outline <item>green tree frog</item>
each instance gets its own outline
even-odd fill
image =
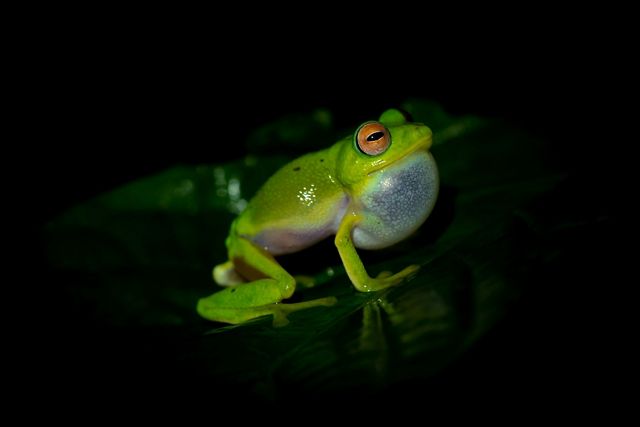
[[[384,272],[375,278],[369,276],[356,250],[385,248],[409,237],[427,218],[435,204],[439,187],[439,178],[436,164],[429,150],[432,143],[432,131],[424,124],[410,122],[400,110],[390,109],[382,114],[378,121],[368,121],[360,125],[355,132],[326,149],[305,155],[285,165],[267,180],[232,224],[226,242],[228,261],[213,268],[214,281],[226,288],[198,301],[197,312],[208,320],[237,324],[265,315],[272,315],[275,327],[287,324],[287,313],[311,307],[333,305],[337,299],[330,297],[289,304],[281,302],[294,294],[297,280],[279,264],[274,257],[302,250],[332,235],[346,272],[356,290],[363,292],[378,291],[398,284],[417,271],[418,266],[412,264],[396,274]]]

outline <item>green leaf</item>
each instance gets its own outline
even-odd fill
[[[355,393],[366,395],[404,381],[428,378],[449,364],[492,328],[529,285],[531,273],[544,249],[543,234],[557,224],[543,223],[533,206],[564,178],[546,164],[547,143],[499,121],[472,116],[453,117],[431,102],[415,99],[404,104],[416,121],[427,123],[435,132],[433,152],[441,173],[442,191],[434,212],[417,234],[403,243],[382,251],[361,253],[371,276],[385,270],[397,271],[410,264],[422,265],[418,274],[404,285],[380,293],[360,294],[350,284],[331,241],[281,259],[283,265],[295,274],[313,274],[322,285],[311,289],[299,289],[292,299],[296,301],[336,295],[338,303],[331,308],[319,307],[291,314],[289,326],[273,329],[270,319],[262,318],[243,325],[227,326],[205,321],[194,312],[197,299],[212,293],[216,288],[210,276],[213,265],[225,260],[224,242],[230,224],[262,182],[290,158],[254,154],[264,152],[265,142],[275,134],[273,153],[281,147],[318,148],[316,139],[305,137],[321,128],[323,136],[336,139],[340,134],[331,128],[331,114],[323,111],[277,122],[255,131],[250,142],[253,153],[239,161],[218,165],[178,166],[127,185],[69,210],[46,227],[47,260],[61,285],[59,292],[73,307],[79,322],[107,333],[116,344],[120,336],[150,339],[150,352],[170,366],[158,375],[188,376],[219,390],[247,390],[254,396],[275,399],[311,392],[321,395]],[[315,131],[305,134],[306,123]]]

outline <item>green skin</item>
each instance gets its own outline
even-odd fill
[[[407,237],[426,220],[436,200],[439,183],[435,161],[428,151],[432,142],[431,130],[423,124],[408,122],[399,110],[389,109],[379,119],[391,135],[391,142],[386,151],[376,155],[367,155],[357,148],[353,134],[339,141],[329,148],[300,157],[281,168],[261,188],[233,224],[226,242],[229,260],[215,267],[213,272],[214,280],[226,288],[198,301],[197,312],[209,320],[236,324],[267,315],[273,315],[275,327],[288,324],[287,314],[310,307],[334,305],[337,299],[331,297],[291,304],[280,302],[293,296],[297,283],[310,285],[308,278],[295,278],[279,265],[274,256],[299,251],[331,235],[335,235],[335,244],[348,275],[356,290],[363,292],[378,291],[398,284],[418,270],[418,265],[411,265],[396,274],[385,272],[373,279],[368,274],[355,248],[376,249],[387,247]]]

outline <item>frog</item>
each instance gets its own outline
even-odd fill
[[[231,324],[240,324],[268,315],[273,315],[273,326],[279,327],[289,323],[287,315],[300,310],[337,304],[334,296],[292,303],[282,302],[293,296],[297,285],[313,286],[309,277],[295,277],[282,267],[275,257],[301,251],[332,236],[345,271],[355,290],[361,292],[376,292],[398,285],[416,274],[420,266],[410,265],[395,274],[385,271],[374,277],[370,277],[356,249],[375,250],[389,247],[411,236],[427,220],[435,205],[439,188],[438,167],[430,151],[433,139],[431,129],[423,123],[413,122],[407,113],[397,108],[389,108],[375,120],[368,120],[356,127],[353,132],[327,148],[303,155],[284,165],[268,179],[249,201],[244,209],[233,221],[225,243],[229,259],[213,268],[213,280],[224,288],[198,300],[196,310],[204,319]]]

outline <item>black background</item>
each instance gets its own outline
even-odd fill
[[[36,182],[43,198],[38,215],[48,218],[68,206],[128,181],[179,163],[206,163],[223,161],[244,155],[244,140],[252,129],[288,113],[311,111],[322,106],[334,112],[337,127],[347,127],[380,114],[385,108],[398,105],[409,97],[432,98],[453,114],[476,114],[505,119],[554,142],[558,160],[574,166],[590,151],[574,149],[595,140],[594,125],[599,113],[591,107],[598,95],[594,85],[581,77],[582,64],[569,62],[560,52],[546,57],[527,50],[490,51],[486,45],[470,46],[452,57],[432,57],[428,51],[398,52],[397,64],[386,56],[392,53],[364,45],[359,48],[372,50],[363,58],[348,55],[359,52],[303,54],[295,51],[264,50],[228,53],[218,52],[213,46],[206,52],[182,46],[163,47],[105,45],[72,46],[45,58],[41,64],[47,71],[32,70],[33,97],[25,101],[38,118],[29,128],[40,143],[27,157],[43,179]]]
[[[146,46],[107,48],[89,45],[48,55],[39,63],[46,71],[32,70],[33,96],[27,100],[37,120],[31,126],[34,148],[26,147],[24,162],[28,170],[26,216],[33,216],[36,236],[41,225],[66,208],[122,184],[177,164],[224,162],[245,154],[244,141],[249,131],[284,114],[324,107],[335,113],[337,126],[349,126],[378,116],[381,111],[410,97],[432,98],[453,114],[476,114],[504,119],[553,142],[558,166],[572,173],[576,190],[582,181],[597,193],[604,184],[591,179],[591,164],[601,158],[596,149],[600,137],[596,122],[602,117],[591,108],[598,95],[581,77],[582,63],[567,59],[563,50],[546,57],[528,49],[491,51],[483,44],[456,52],[452,59],[418,48],[398,59],[393,51],[370,49],[362,56],[357,49],[342,57],[325,50],[299,56],[296,49],[278,51],[262,48],[250,51],[239,49],[231,55],[221,53],[216,47],[192,49],[181,46],[150,49]],[[606,277],[607,266],[587,248],[610,238],[605,231],[574,243],[583,249],[563,267],[539,275],[558,282],[558,294],[530,297],[469,353],[432,381],[445,398],[484,397],[487,389],[497,390],[500,397],[533,402],[531,394],[543,389],[547,399],[561,399],[564,393],[595,382],[599,375],[583,368],[595,353],[589,342],[597,328],[587,308],[593,297],[576,291],[575,282],[590,290],[590,284]],[[588,193],[577,189],[577,202],[587,205]],[[410,390],[393,390],[399,398],[415,395]],[[96,368],[110,361],[98,359],[88,365]],[[588,273],[580,268],[587,263],[593,267]],[[41,287],[51,286],[41,277]],[[70,375],[92,374],[72,371]]]

